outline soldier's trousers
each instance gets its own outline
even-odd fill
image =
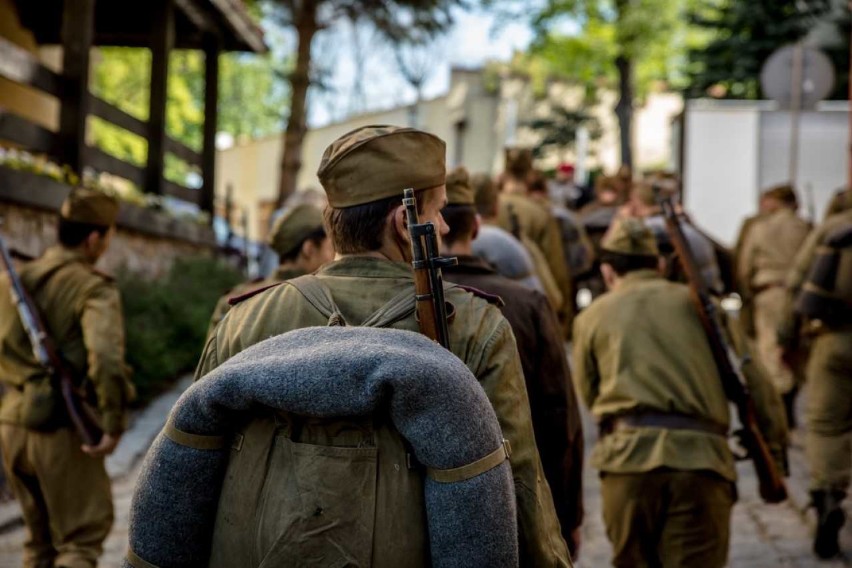
[[[736,498],[736,490],[733,483],[715,474],[695,471],[678,471],[661,469],[650,472],[633,474],[603,474],[601,479],[604,520],[608,537],[614,549],[612,565],[618,568],[689,568],[699,566],[703,568],[722,568],[727,562],[731,510]]]
[[[766,289],[758,294],[754,299],[754,320],[756,335],[757,351],[770,379],[780,394],[787,394],[798,384],[793,371],[783,364],[777,342],[777,331],[784,315],[784,308],[786,301],[786,289],[780,286]]]
[[[852,326],[845,329],[823,333],[814,339],[806,370],[808,400],[806,413],[807,431],[806,451],[811,471],[811,490],[846,491],[849,484],[852,467]]]
[[[0,443],[5,470],[10,486],[22,509],[28,535],[24,545],[24,568],[90,568],[95,566],[113,522],[113,511],[110,482],[104,466],[104,458],[92,458],[82,452],[80,438],[69,427],[47,433],[31,431],[15,425],[0,424]]]

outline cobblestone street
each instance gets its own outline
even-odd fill
[[[803,510],[807,503],[806,489],[807,485],[806,467],[801,446],[801,433],[796,431],[791,455],[792,474],[788,481],[792,499],[781,505],[764,505],[758,497],[755,477],[750,462],[739,463],[739,501],[733,511],[732,536],[729,566],[733,568],[838,568],[852,566],[848,559],[840,559],[828,562],[818,562],[810,553],[810,536],[813,514],[810,510]],[[600,489],[597,474],[593,469],[586,467],[584,489],[586,513],[580,559],[577,563],[578,568],[602,568],[608,566],[611,552],[604,530],[601,515]],[[138,460],[126,474],[116,479],[114,485],[116,523],[105,545],[105,552],[101,566],[112,568],[120,566],[126,546],[129,508],[134,484],[139,467]],[[24,537],[24,530],[19,524],[0,534],[0,568],[15,568],[21,565],[20,547]],[[848,524],[843,534],[843,547],[847,554],[852,554],[852,529]],[[584,414],[587,448],[591,448],[595,435],[588,416]],[[852,510],[847,502],[847,515],[852,514]],[[160,408],[168,408],[164,401]],[[147,431],[153,430],[149,424]]]

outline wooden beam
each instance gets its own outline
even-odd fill
[[[79,174],[85,166],[85,147],[86,124],[89,111],[89,100],[88,83],[90,63],[90,49],[92,45],[94,33],[95,0],[64,0],[62,26],[63,68],[64,86],[61,100],[60,123],[60,144],[61,160]]]
[[[28,151],[54,155],[58,142],[58,138],[56,134],[17,115],[0,108],[0,140],[10,141]]]
[[[106,172],[126,179],[141,187],[145,179],[145,171],[140,167],[132,164],[104,152],[98,148],[88,147],[86,153],[87,161],[90,166],[97,171],[102,172]]]
[[[42,65],[35,56],[4,38],[0,36],[0,75],[14,82],[30,86],[57,97],[60,97],[61,78],[58,74]]]
[[[175,13],[174,0],[152,0],[151,49],[152,53],[150,105],[148,128],[148,152],[146,173],[145,192],[161,195],[163,191],[163,174],[165,161],[167,88],[169,57],[174,44]]]
[[[179,184],[163,179],[164,187],[164,192],[165,194],[190,203],[199,204],[201,192],[197,189],[188,188]]]
[[[219,71],[219,56],[221,48],[221,44],[218,38],[209,37],[205,43],[205,117],[203,135],[202,168],[203,183],[199,205],[203,211],[210,213],[211,223],[214,215],[215,183],[216,135],[217,131]]]

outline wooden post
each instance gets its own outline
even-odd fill
[[[166,111],[169,56],[174,44],[175,11],[174,0],[152,0],[151,41],[152,60],[151,65],[151,83],[148,128],[148,151],[146,173],[145,192],[162,195],[164,186],[163,179],[165,147],[166,143]]]
[[[211,224],[214,213],[215,183],[216,134],[217,130],[219,68],[220,40],[214,36],[207,36],[204,43],[205,63],[205,100],[202,159],[202,167],[203,183],[199,205],[202,210],[210,213]]]
[[[88,82],[90,63],[90,50],[94,36],[95,0],[64,0],[62,20],[63,68],[64,83],[61,100],[60,123],[60,159],[80,175],[85,165],[85,145],[86,125],[89,108]]]

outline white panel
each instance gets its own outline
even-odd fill
[[[686,210],[697,225],[724,244],[733,245],[740,225],[744,217],[755,212],[757,202],[758,130],[759,118],[757,109],[737,108],[701,108],[691,103],[687,107],[686,128],[686,147],[684,185],[684,196]]]

